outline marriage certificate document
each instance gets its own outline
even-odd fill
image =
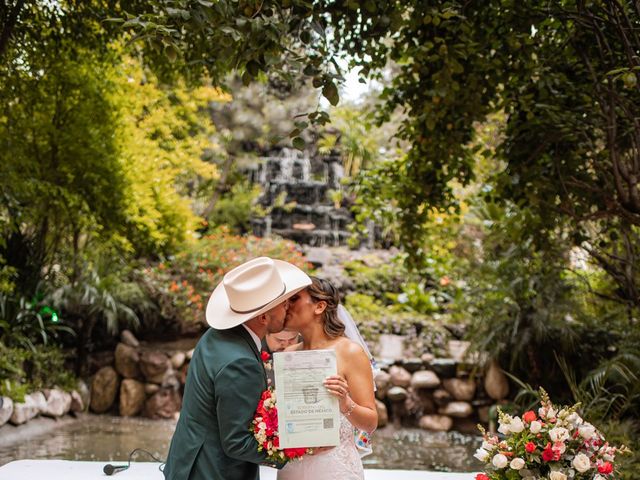
[[[294,448],[328,446],[339,446],[340,411],[338,399],[329,393],[322,383],[326,377],[337,374],[336,352],[332,350],[308,350],[305,351],[277,352],[273,355],[275,386],[278,414],[278,428],[281,448]]]

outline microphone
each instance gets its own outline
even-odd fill
[[[129,465],[117,465],[107,464],[103,467],[103,471],[106,475],[110,476],[116,473],[118,473],[125,470],[129,468]]]

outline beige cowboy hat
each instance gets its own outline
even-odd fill
[[[258,257],[236,267],[224,275],[223,279],[215,289],[209,299],[206,310],[206,318],[209,325],[220,330],[232,328],[273,308],[312,283],[307,274],[297,267],[287,262],[266,257]]]

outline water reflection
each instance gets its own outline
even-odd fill
[[[175,421],[162,421],[134,418],[87,415],[78,420],[38,436],[0,448],[0,465],[19,459],[57,459],[98,461],[127,461],[131,450],[142,448],[163,460],[169,450],[169,443],[175,427]],[[377,431],[374,437],[374,453],[362,459],[366,468],[376,468],[467,472],[477,470],[479,465],[472,456],[481,441],[478,437],[453,433],[434,433],[416,429],[396,429],[389,427]],[[140,452],[134,457],[134,461],[154,461]]]

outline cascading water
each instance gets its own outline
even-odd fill
[[[350,235],[346,228],[353,220],[349,210],[333,201],[329,196],[330,191],[338,191],[342,188],[340,183],[343,173],[340,157],[336,155],[312,158],[305,152],[284,148],[279,155],[261,158],[258,174],[253,178],[258,178],[263,188],[263,194],[259,200],[269,213],[266,217],[253,218],[251,222],[254,233],[258,236],[268,236],[272,233],[295,241],[299,243],[315,246],[335,246],[345,244]]]

